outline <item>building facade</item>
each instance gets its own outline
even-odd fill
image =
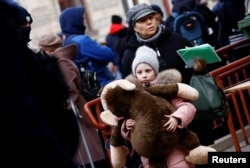
[[[150,4],[155,4],[159,5],[162,9],[164,14],[164,20],[171,12],[171,0],[14,0],[18,3],[27,9],[31,13],[33,20],[32,26],[30,47],[35,50],[39,49],[38,48],[38,38],[42,35],[50,33],[55,34],[61,34],[61,31],[59,22],[59,18],[61,11],[68,7],[75,6],[84,6],[86,10],[85,15],[85,21],[87,25],[86,34],[90,35],[94,39],[100,43],[105,43],[105,37],[109,30],[109,26],[111,23],[111,15],[115,14],[120,15],[123,19],[124,24],[126,24],[126,14],[127,10],[135,4],[144,2]]]

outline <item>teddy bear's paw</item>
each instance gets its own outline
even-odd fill
[[[121,167],[125,166],[126,162],[126,155],[129,154],[129,150],[126,147],[122,146],[114,146],[110,145],[111,161],[114,168],[123,168]]]
[[[111,112],[110,110],[106,110],[104,111],[100,114],[100,118],[101,118],[103,122],[111,126],[117,126],[118,122],[118,120],[116,116],[112,113]]]
[[[200,165],[207,164],[208,162],[208,152],[216,152],[216,150],[215,149],[208,146],[201,146],[197,147],[189,152],[189,155],[185,157],[185,159],[186,161],[191,163]]]
[[[178,87],[178,91],[177,96],[188,100],[197,100],[199,96],[199,92],[194,88],[186,84],[182,83],[177,83]]]

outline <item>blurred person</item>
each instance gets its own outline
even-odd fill
[[[9,123],[2,130],[2,145],[1,149],[3,160],[0,164],[10,167],[22,167],[31,168],[36,167],[41,168],[48,167],[77,168],[73,158],[74,154],[77,150],[78,132],[78,128],[75,115],[71,111],[65,108],[65,103],[69,96],[69,92],[62,75],[55,63],[56,59],[37,55],[27,46],[30,40],[30,36],[32,17],[26,9],[11,1],[0,1],[0,15],[2,26],[0,27],[1,41],[1,50],[6,55],[1,57],[1,76],[3,79],[2,86],[3,90],[1,93],[2,100],[1,111],[3,112],[2,119]]]
[[[242,32],[238,27],[238,21],[242,20],[244,19],[246,10],[245,9],[245,0],[218,0],[217,4],[216,4],[212,10],[218,18],[219,26],[218,39],[219,43],[219,47],[222,47],[236,42],[244,38]]]
[[[196,5],[196,0],[174,0],[170,1],[172,2],[172,11],[171,15],[168,16],[166,20],[165,25],[170,31],[173,31],[174,30],[173,25],[175,17],[178,16],[179,13],[183,13],[185,11],[189,11],[193,9]]]
[[[107,46],[111,48],[114,53],[114,60],[109,64],[111,71],[115,76],[115,79],[121,79],[120,64],[120,56],[115,47],[116,47],[117,43],[127,35],[128,28],[123,25],[121,16],[117,15],[112,15],[111,18],[111,24],[109,28],[109,32],[106,36],[105,38],[107,43]]]
[[[152,9],[155,11],[155,15],[156,19],[159,23],[160,24],[165,24],[165,21],[163,20],[164,16],[163,12],[160,6],[159,6],[155,4],[151,4]]]
[[[77,48],[77,53],[74,61],[79,68],[82,66],[86,69],[91,70],[96,72],[99,83],[103,86],[110,82],[114,80],[113,74],[110,71],[107,66],[109,62],[112,62],[114,58],[114,54],[111,48],[101,45],[95,41],[85,34],[86,27],[84,21],[84,15],[85,7],[71,7],[65,9],[60,15],[59,19],[62,32],[65,36],[63,46],[71,44],[77,44],[78,50]]]
[[[209,146],[214,144],[214,134],[213,121],[209,120],[203,120],[197,119],[195,118],[188,126],[188,128],[195,132],[199,138],[201,145]],[[206,62],[202,59],[195,59],[194,62],[194,67],[193,67],[195,76],[196,75],[205,75],[208,73],[207,68]],[[195,165],[196,168],[210,168],[211,166],[207,164],[203,165]]]
[[[40,51],[45,53],[45,54],[49,55],[56,51],[58,49],[62,47],[63,40],[62,39],[62,38],[57,35],[53,34],[46,34],[39,37],[38,42],[39,47]]]
[[[79,112],[78,118],[80,122],[81,128],[85,136],[87,145],[88,145],[88,149],[94,162],[94,166],[102,168],[108,167],[105,158],[102,148],[102,145],[98,133],[94,127],[87,119],[84,112],[84,106],[86,101],[82,94],[80,90],[81,86],[81,76],[78,68],[73,61],[76,56],[77,48],[76,44],[68,45],[64,47],[61,47],[62,42],[61,38],[56,35],[48,34],[49,35],[44,35],[39,38],[39,46],[42,51],[54,51],[48,54],[56,59],[61,71],[63,75],[67,85],[69,89],[70,96],[73,102],[76,106]],[[83,139],[79,136],[78,150],[75,154],[76,163],[80,166],[85,167],[90,167],[90,162],[85,148],[83,144]]]
[[[173,0],[172,2],[172,6],[173,6],[171,15],[167,17],[165,24],[165,26],[171,30],[172,31],[174,31],[174,23],[176,18],[180,15],[184,13],[189,11],[193,11],[197,12],[203,17],[204,21],[202,24],[205,24],[206,30],[207,28],[207,33],[203,35],[207,38],[205,38],[205,43],[209,43],[211,45],[216,49],[219,48],[219,43],[217,38],[218,34],[219,26],[218,22],[216,21],[216,17],[212,11],[207,6],[205,2],[197,0]]]

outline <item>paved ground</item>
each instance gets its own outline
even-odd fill
[[[241,141],[240,145],[242,148],[241,147],[242,152],[250,152],[250,145],[245,145],[247,144],[243,141]],[[232,146],[224,150],[225,151],[230,152],[234,152],[235,150],[234,146],[232,144]],[[249,143],[250,142],[250,138],[248,138]]]
[[[221,138],[216,140],[214,145],[211,146],[213,147],[218,151],[233,151],[231,152],[235,151],[235,149],[233,145],[232,139],[230,134],[227,135]],[[244,140],[243,138],[240,130],[236,131],[238,138],[241,143],[240,144],[242,152],[250,152],[250,144],[247,145]],[[248,126],[245,127],[247,132],[249,144],[250,142],[250,127]]]

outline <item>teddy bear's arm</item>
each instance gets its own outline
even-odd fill
[[[113,127],[112,134],[111,132],[110,144],[113,146],[119,146],[124,145],[124,138],[122,137],[121,130],[122,121],[119,121],[117,126]]]
[[[176,97],[178,92],[178,87],[176,83],[171,83],[173,84],[158,84],[144,89],[148,92],[153,95],[158,96],[160,97],[169,99],[170,98]]]
[[[126,156],[129,152],[128,148],[125,145],[124,147],[125,141],[123,137],[122,138],[121,130],[121,126],[123,121],[119,121],[117,126],[113,127],[113,128],[110,139],[110,146],[111,160],[112,164],[115,168],[119,168],[124,166],[126,163]]]
[[[190,100],[192,101],[197,99],[199,95],[198,91],[194,88],[186,84],[182,83],[178,83],[176,84],[172,83],[170,84],[159,84],[149,87],[145,89],[147,91],[153,95],[161,97],[167,99],[175,97],[180,97],[185,99]]]
[[[193,101],[198,99],[199,95],[199,92],[194,88],[189,85],[182,83],[177,83],[178,87],[178,91],[177,96],[185,99]]]

